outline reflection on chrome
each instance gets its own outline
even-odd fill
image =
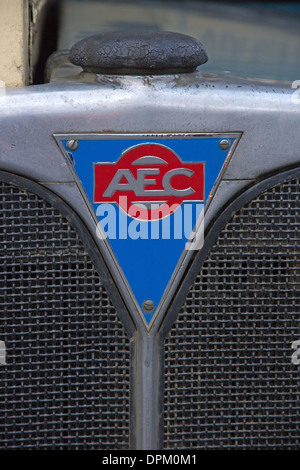
[[[0,364],[5,364],[6,362],[6,352],[5,343],[2,341],[0,341]]]

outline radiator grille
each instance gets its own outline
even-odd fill
[[[0,340],[6,342],[6,365],[0,365],[0,447],[10,449],[127,449],[129,445],[129,342],[90,258],[76,232],[59,212],[38,196],[24,190],[2,182],[0,186],[0,250],[1,265],[0,288]]]
[[[269,189],[237,212],[220,234],[188,294],[178,318],[166,339],[165,348],[164,442],[166,449],[178,448],[286,449],[300,448],[300,383],[299,366],[291,363],[292,343],[300,338],[300,213],[299,209],[300,185],[299,180],[294,180]]]

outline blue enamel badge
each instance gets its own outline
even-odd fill
[[[203,243],[203,217],[205,204],[212,196],[220,178],[241,134],[179,135],[142,136],[138,135],[84,135],[74,136],[56,135],[57,141],[76,177],[77,181],[96,217],[98,238],[104,240],[122,275],[147,328],[151,326],[165,299],[186,253],[191,250],[200,249]],[[70,139],[76,142],[76,151],[70,144]]]

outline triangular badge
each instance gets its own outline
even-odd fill
[[[69,165],[84,196],[98,223],[98,236],[106,241],[110,255],[114,257],[147,328],[151,327],[169,291],[176,272],[178,271],[187,250],[199,249],[201,245],[195,234],[204,213],[203,208],[212,197],[224,170],[239,140],[241,133],[217,134],[149,135],[102,135],[94,134],[62,135],[56,134],[55,138]]]

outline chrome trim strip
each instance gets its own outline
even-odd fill
[[[5,365],[6,363],[6,346],[4,341],[0,341],[0,364]]]

